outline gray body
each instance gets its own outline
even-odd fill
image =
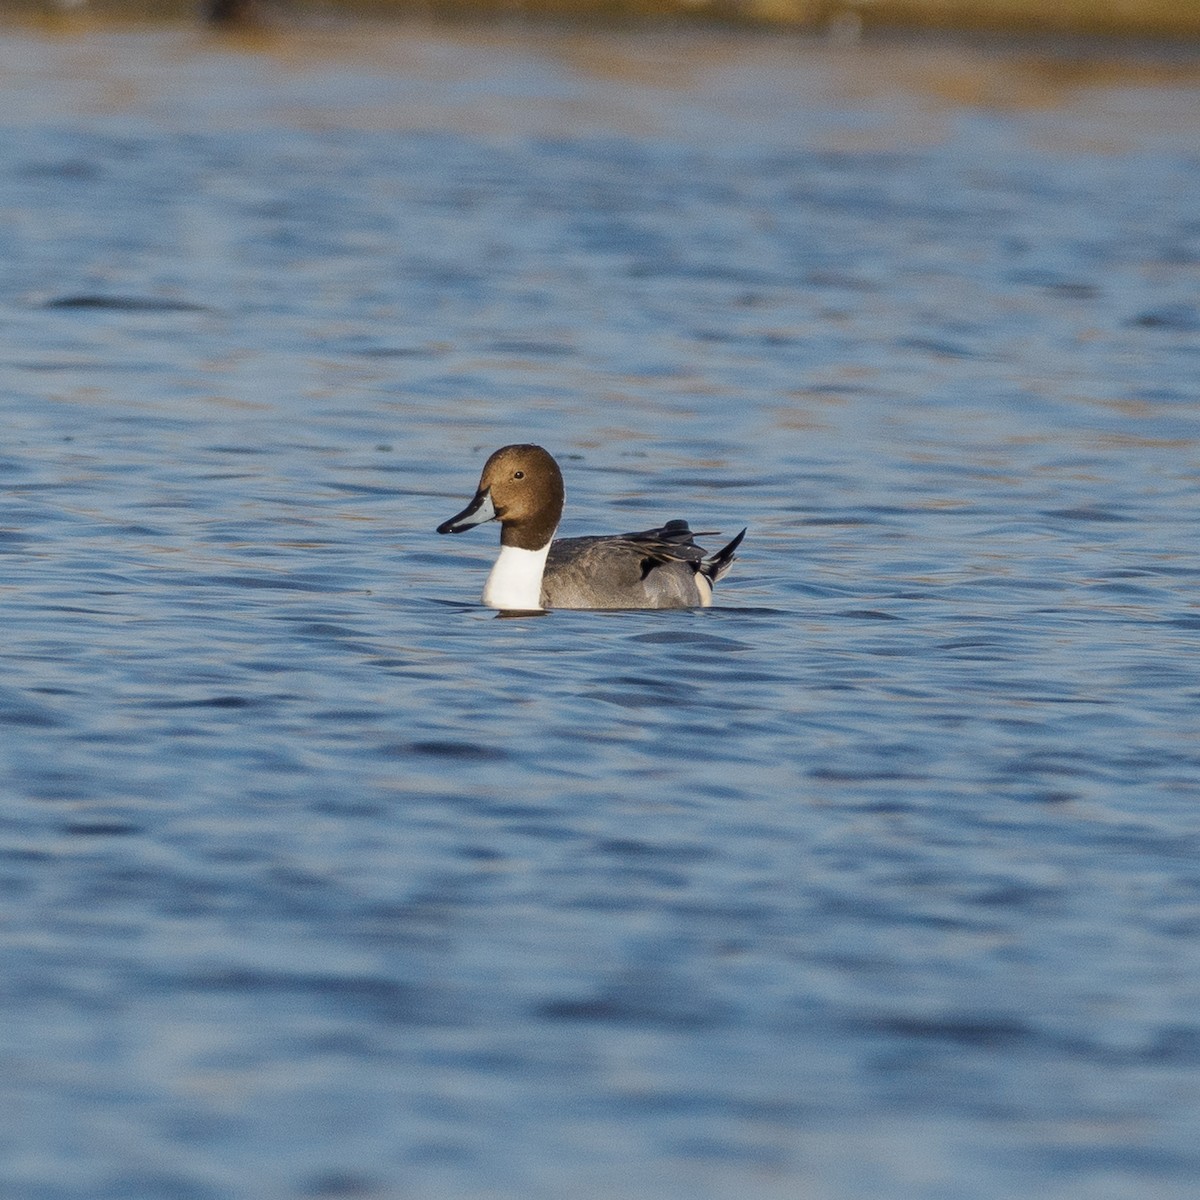
[[[546,609],[609,609],[688,608],[710,605],[714,583],[728,570],[741,536],[709,558],[695,542],[686,521],[678,520],[656,529],[628,534],[557,539],[551,543],[542,582],[541,599]]]

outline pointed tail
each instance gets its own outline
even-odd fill
[[[700,564],[698,569],[713,585],[727,573],[736,556],[735,552],[748,530],[744,528],[730,543],[706,559]]]

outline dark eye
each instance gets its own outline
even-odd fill
[[[524,479],[524,471],[519,470],[514,473],[513,479]]]

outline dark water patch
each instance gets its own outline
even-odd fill
[[[436,998],[415,984],[376,976],[346,976],[273,971],[250,968],[216,968],[209,971],[196,970],[183,975],[175,982],[186,991],[204,993],[225,993],[242,996],[261,994],[295,996],[306,1004],[327,1004],[346,1011],[364,1011],[387,1024],[440,1024],[453,1022],[451,1009],[443,1007],[439,1014]]]
[[[1031,886],[1026,884],[1014,884],[1002,883],[971,896],[968,902],[981,907],[1007,909],[1018,911],[1050,912],[1060,908],[1066,898],[1064,890],[1055,888]]]
[[[687,701],[682,697],[669,691],[664,693],[651,689],[635,689],[619,691],[605,688],[588,689],[581,693],[582,698],[609,704],[622,708],[631,710],[653,708],[661,705],[673,707],[686,705]]]
[[[677,844],[659,845],[627,838],[616,838],[597,842],[593,848],[599,853],[625,859],[638,859],[667,860],[673,862],[683,863],[703,861],[712,856],[712,849],[702,846],[682,846]]]
[[[119,820],[75,821],[63,826],[65,833],[75,836],[90,837],[118,837],[134,835],[142,832],[142,827],[134,823]]]
[[[338,707],[314,710],[312,714],[314,720],[334,728],[353,729],[363,723],[377,721],[386,716],[385,710],[356,707]]]
[[[807,515],[797,521],[798,525],[809,527],[852,527],[885,525],[885,521],[875,517],[865,517],[852,514],[840,514],[827,516]],[[784,511],[796,511],[809,512],[808,507],[792,506],[784,506]]]
[[[1083,505],[1068,508],[1048,510],[1041,515],[1062,520],[1082,522],[1109,523],[1127,522],[1132,519],[1130,516],[1105,508],[1089,505]]]
[[[612,1024],[630,1027],[682,1032],[715,1028],[724,1023],[725,1015],[720,1005],[699,997],[667,996],[652,990],[645,992],[635,986],[594,997],[562,998],[544,1001],[536,1006],[536,1014],[540,1020],[586,1024]]]
[[[205,313],[213,311],[206,306],[191,302],[167,298],[90,294],[86,293],[62,296],[45,301],[41,307],[49,309],[76,310],[105,310],[117,312],[163,312]]]
[[[372,1200],[386,1195],[389,1189],[376,1178],[369,1174],[354,1170],[322,1171],[300,1186],[300,1195],[313,1197],[317,1200]]]
[[[350,639],[355,639],[361,637],[363,631],[346,626],[330,622],[297,622],[294,626],[295,633],[307,637],[335,640],[343,643]]]
[[[1153,577],[1159,573],[1151,569],[1141,568],[1121,568],[1108,571],[1097,572],[1098,577],[1105,579],[1129,579]]]
[[[1018,758],[998,774],[998,778],[1010,778],[1019,784],[1047,777],[1101,781],[1117,779],[1122,775],[1121,764],[1113,759],[1123,756],[1101,755],[1085,752],[1060,751],[1036,751]],[[1040,698],[1037,703],[1053,703],[1053,699]]]
[[[266,575],[246,573],[242,574],[208,576],[195,582],[200,586],[206,584],[249,590],[314,592],[327,592],[333,589],[333,585],[328,581],[306,577],[300,573],[288,575]]]
[[[842,783],[885,782],[916,782],[923,779],[923,775],[899,770],[874,767],[865,764],[859,768],[824,766],[813,766],[807,773],[811,778],[825,782]]]
[[[1200,629],[1200,614],[1183,614],[1165,619],[1160,623],[1167,625],[1185,629]]]
[[[979,352],[961,343],[941,339],[925,337],[908,337],[898,339],[896,345],[903,349],[915,350],[944,358],[971,358],[980,357]]]
[[[718,620],[733,616],[750,618],[757,617],[767,618],[794,617],[794,613],[786,609],[757,606],[748,606],[717,602],[710,608],[703,610],[703,619],[710,620]]]
[[[114,532],[127,536],[138,538],[160,538],[173,536],[173,531],[163,527],[158,527],[141,524],[128,524],[126,525],[118,526]]]
[[[1128,323],[1131,327],[1169,332],[1180,332],[1187,333],[1200,332],[1200,305],[1181,303],[1146,310],[1131,318]]]
[[[1062,789],[1050,789],[1034,786],[1035,787],[1010,789],[1006,794],[1011,798],[1024,803],[1039,805],[1053,805],[1068,804],[1082,798],[1081,793]]]
[[[571,356],[577,352],[573,346],[534,340],[505,339],[492,342],[486,347],[491,352],[538,358],[550,357],[554,358]]]
[[[626,272],[629,277],[635,279],[655,279],[666,278],[718,283],[744,287],[787,287],[792,281],[786,274],[763,270],[713,263],[695,263],[671,260],[660,252],[648,251],[646,260],[630,265]]]
[[[696,647],[709,650],[730,651],[743,651],[749,648],[748,644],[734,639],[690,631],[667,630],[634,635],[629,639],[634,642],[662,645]]]
[[[1089,590],[1093,592],[1126,597],[1136,597],[1142,599],[1153,599],[1159,594],[1156,589],[1132,584],[1112,583],[1097,583],[1089,585]]]
[[[34,704],[20,698],[8,698],[0,697],[0,725],[30,729],[49,729],[61,727],[66,723],[63,717],[43,706]]]
[[[803,275],[803,282],[813,287],[846,290],[854,292],[874,292],[880,290],[880,284],[873,279],[828,269],[814,269]]]
[[[403,359],[413,358],[418,359],[437,357],[439,351],[423,347],[393,346],[381,345],[375,346],[367,345],[355,348],[351,351],[364,357],[386,359],[390,358]]]
[[[967,598],[980,591],[991,594],[996,593],[1009,596],[1020,596],[1024,593],[1059,592],[1065,587],[1064,582],[1053,578],[1044,578],[1016,573],[998,576],[984,575],[975,576],[967,582],[960,582],[943,590],[947,598]],[[976,613],[964,614],[962,619],[974,622],[988,620],[985,615]],[[1047,614],[1055,610],[1046,609]]]
[[[1101,288],[1094,282],[1062,275],[1052,269],[1040,268],[1024,268],[1007,273],[1006,281],[1038,288],[1051,295],[1074,300],[1090,300],[1101,296]]]
[[[387,498],[398,497],[418,497],[425,499],[432,497],[450,500],[457,499],[461,504],[462,496],[452,492],[434,493],[421,489],[397,487],[393,485],[375,485],[358,482],[349,483],[338,480],[329,479],[321,481],[322,488],[331,492],[349,495],[375,496]],[[403,467],[398,469],[408,472],[411,468]]]
[[[474,740],[452,741],[425,740],[389,745],[380,748],[380,752],[389,756],[402,757],[410,755],[470,763],[500,762],[510,757],[506,751],[498,747],[486,745]]]
[[[12,361],[8,364],[19,370],[40,373],[68,373],[87,378],[96,378],[114,374],[145,375],[161,375],[167,368],[163,363],[156,361],[131,361],[117,362],[110,360],[98,360],[92,361],[72,359],[36,360],[23,359],[19,361]],[[72,435],[62,437],[63,443],[70,443],[75,440]]]
[[[752,476],[725,475],[715,478],[695,474],[693,470],[672,473],[667,471],[655,470],[652,477],[654,488],[662,488],[667,482],[672,489],[702,497],[705,493],[741,490],[759,490],[773,486],[788,487],[794,485],[794,480],[788,476],[754,472]],[[734,526],[728,535],[721,529],[708,529],[706,520],[704,530],[695,530],[696,537],[711,537],[732,536],[739,526]]]
[[[969,637],[949,640],[937,644],[936,648],[940,650],[958,650],[969,649],[996,650],[1001,648],[1002,644],[999,639],[991,638],[974,638]]]
[[[47,179],[64,182],[91,182],[99,178],[103,172],[103,167],[98,162],[73,159],[66,159],[56,162],[43,162],[26,164],[19,173],[23,176],[32,180]]]
[[[458,855],[469,862],[475,862],[492,864],[504,861],[505,855],[489,847],[479,846],[463,846],[458,849]]]

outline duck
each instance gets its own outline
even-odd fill
[[[477,490],[466,508],[437,527],[438,534],[457,534],[493,520],[501,522],[500,552],[483,588],[482,604],[502,612],[542,612],[555,609],[679,609],[711,606],[715,584],[728,572],[747,530],[743,530],[723,548],[710,555],[693,540],[713,533],[693,533],[686,520],[676,519],[653,529],[630,533],[555,539],[565,503],[564,478],[557,462],[545,448],[535,444],[511,444],[494,451],[484,465]]]

